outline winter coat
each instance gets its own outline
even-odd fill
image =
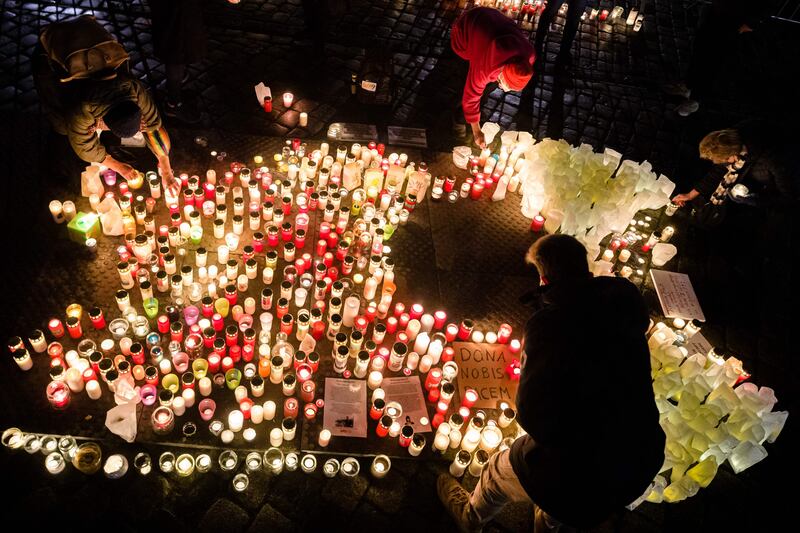
[[[589,278],[543,287],[536,303],[538,309],[527,322],[523,367],[517,396],[518,422],[528,435],[518,438],[511,447],[511,464],[521,483],[533,501],[554,518],[572,527],[585,528],[596,526],[642,495],[663,464],[665,437],[660,425],[652,387],[649,350],[645,335],[649,321],[647,309],[639,290],[626,279],[606,277]]]

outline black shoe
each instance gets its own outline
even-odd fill
[[[195,106],[181,102],[174,104],[166,101],[165,108],[165,115],[169,117],[174,118],[182,122],[189,124],[194,124],[200,122],[201,118],[201,113]]]

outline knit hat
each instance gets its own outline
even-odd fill
[[[511,90],[520,91],[527,85],[533,74],[533,70],[532,65],[522,58],[516,58],[502,67],[502,74],[506,83]]]
[[[114,135],[123,138],[131,137],[141,130],[141,111],[137,104],[131,100],[123,100],[123,101],[113,104],[105,114],[102,119]]]

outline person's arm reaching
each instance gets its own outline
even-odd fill
[[[465,120],[470,126],[472,130],[476,145],[485,148],[485,143],[484,136],[480,128],[480,104],[482,95],[487,83],[486,80],[481,79],[473,65],[471,63],[463,91],[462,104]]]

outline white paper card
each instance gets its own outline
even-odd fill
[[[403,425],[407,423],[411,424],[415,432],[419,433],[432,431],[426,406],[421,387],[419,376],[402,377],[386,378],[382,381],[381,386],[385,392],[385,402],[396,401],[403,407],[403,415],[397,420]],[[423,424],[419,421],[424,417],[428,423]]]
[[[698,300],[688,275],[680,273],[651,269],[650,273],[665,316],[672,318],[682,318],[688,320],[697,319],[705,322],[705,317]]]
[[[713,347],[703,335],[701,332],[697,332],[689,338],[684,346],[687,350],[690,356],[696,353],[706,356],[713,348]]]
[[[367,418],[366,411],[367,385],[365,380],[330,378],[325,379],[325,403],[323,427],[331,431],[332,436],[358,437],[365,438],[367,434]]]
[[[262,106],[266,97],[271,97],[271,92],[270,88],[266,86],[262,81],[258,85],[254,86],[256,96],[259,106]]]

